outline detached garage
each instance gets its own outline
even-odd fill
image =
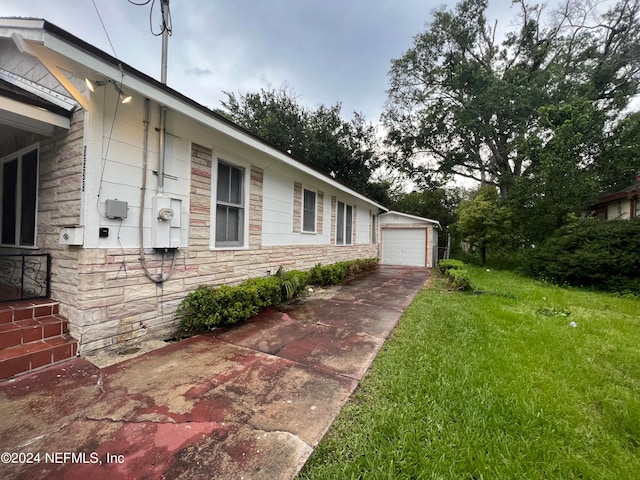
[[[393,211],[380,214],[379,219],[382,236],[381,244],[382,248],[381,263],[388,265],[398,265],[424,267],[434,267],[437,263],[438,230],[440,226],[438,221]]]

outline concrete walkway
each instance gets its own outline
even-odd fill
[[[12,380],[0,383],[0,453],[2,457],[0,479],[140,479],[144,478],[225,479],[289,479],[294,477],[341,410],[404,311],[430,275],[427,269],[384,266],[351,282],[264,312],[247,322],[172,344],[118,364],[101,369],[80,358]]]

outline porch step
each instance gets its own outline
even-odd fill
[[[0,379],[4,379],[65,360],[76,356],[78,349],[77,341],[67,334],[67,320],[58,313],[59,309],[58,303],[51,300],[45,299],[10,303],[6,304],[0,304]]]

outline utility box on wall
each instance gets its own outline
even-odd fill
[[[84,227],[65,227],[60,229],[59,241],[61,245],[72,245],[79,246],[84,244]]]
[[[163,196],[153,197],[152,240],[152,248],[181,248],[181,206],[182,200]]]

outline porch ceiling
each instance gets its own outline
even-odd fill
[[[48,136],[53,135],[56,127],[70,129],[70,121],[71,111],[53,103],[33,92],[28,91],[0,78],[0,126],[0,144],[25,131]]]
[[[70,119],[58,114],[48,111],[43,108],[20,103],[5,97],[0,97],[0,123],[3,127],[0,131],[0,143],[11,138],[22,131],[26,131],[40,134],[48,136],[52,136],[56,127],[61,127],[66,129],[70,129]]]

